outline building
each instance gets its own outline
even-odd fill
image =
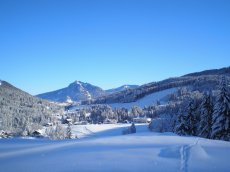
[[[136,123],[150,123],[151,122],[151,118],[143,117],[136,117],[138,118],[133,118],[133,122]]]

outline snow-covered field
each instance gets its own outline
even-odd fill
[[[72,126],[72,130],[75,136],[77,136],[77,138],[86,138],[107,137],[116,136],[121,135],[122,131],[125,127],[128,127],[132,124],[97,124],[94,124],[90,125],[74,125]],[[138,128],[143,130],[143,127],[140,127],[143,125],[139,125]],[[144,127],[145,131],[147,130],[147,127]]]
[[[230,167],[229,158],[230,160],[230,142],[216,141],[194,137],[181,137],[171,133],[153,133],[148,131],[146,124],[137,125],[137,133],[129,135],[121,135],[121,132],[128,124],[109,124],[107,125],[96,125],[74,126],[73,130],[82,132],[81,139],[59,141],[55,141],[40,139],[0,139],[0,171],[3,172],[61,172],[82,172],[86,171],[111,172],[129,172],[170,171],[180,171],[184,172],[197,171],[229,171]]]

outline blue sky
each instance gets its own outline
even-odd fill
[[[61,88],[76,80],[92,83],[106,89],[116,87],[125,84],[142,84],[202,70],[230,66],[230,1],[225,0],[121,0],[28,0],[0,0],[0,79],[5,80],[32,94],[37,94]]]

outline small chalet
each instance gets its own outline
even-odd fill
[[[43,137],[42,134],[41,130],[35,130],[32,134],[33,137]]]
[[[64,122],[66,124],[72,124],[72,119],[70,118],[66,118]]]
[[[143,117],[136,117],[138,118],[133,118],[133,122],[136,123],[150,123],[151,122],[151,118]]]

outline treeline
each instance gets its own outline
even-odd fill
[[[89,106],[73,111],[69,111],[71,112],[67,113],[67,118],[71,118],[73,122],[73,123],[78,122],[87,121],[85,122],[93,124],[104,123],[118,123],[116,122],[122,123],[126,121],[132,121],[133,118],[138,116],[142,116],[143,112],[143,111],[141,108],[137,107],[133,107],[133,108],[129,110],[125,108],[118,109],[114,109],[108,105],[91,105],[93,106]]]

